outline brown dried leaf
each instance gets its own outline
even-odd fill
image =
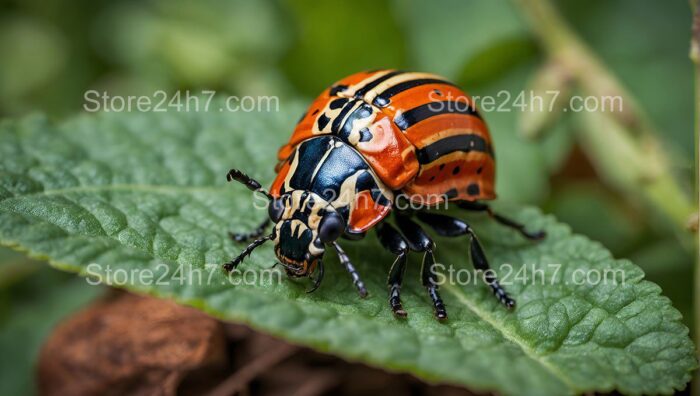
[[[190,374],[225,368],[227,363],[225,332],[222,325],[217,321],[194,309],[183,307],[171,302],[128,294],[122,294],[115,298],[97,303],[80,312],[57,327],[43,347],[39,358],[38,377],[40,393],[44,395],[87,395],[91,394],[110,395],[130,394],[135,395],[174,395],[183,378]]]

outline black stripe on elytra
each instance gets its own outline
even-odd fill
[[[450,136],[439,140],[429,145],[422,148],[417,151],[417,158],[420,164],[428,164],[447,154],[458,151],[466,152],[467,153],[472,151],[483,152],[493,156],[492,150],[490,146],[481,136],[474,134],[467,134],[463,135]]]
[[[346,141],[348,140],[353,127],[354,121],[369,117],[372,115],[372,107],[366,103],[362,102],[347,118],[344,122],[342,126],[339,130],[335,131],[342,139]],[[335,127],[335,121],[334,124]]]
[[[470,115],[481,119],[481,117],[474,107],[464,102],[447,101],[435,101],[424,104],[397,115],[394,119],[394,123],[403,131],[418,123],[430,117],[445,114],[457,114]]]
[[[348,87],[347,85],[335,85],[337,86],[332,86],[329,91],[329,95],[332,96],[337,96],[338,93],[345,91]]]
[[[430,84],[442,84],[456,86],[452,83],[441,79],[429,78],[423,78],[421,79],[408,80],[397,84],[383,91],[374,99],[373,104],[379,107],[386,107],[390,102],[390,98],[400,93],[418,86]]]
[[[329,107],[329,109],[336,109],[340,108],[347,103],[349,99],[347,98],[338,98],[330,102]]]
[[[331,126],[331,132],[336,133],[341,129],[341,123],[347,114],[354,106],[357,101],[353,99],[344,105],[341,111],[334,117],[333,122]]]
[[[402,71],[394,71],[386,74],[368,83],[364,86],[356,91],[354,98],[362,98],[368,92],[383,82],[397,75],[406,73]]]

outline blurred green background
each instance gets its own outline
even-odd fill
[[[301,97],[308,100],[337,79],[362,69],[399,68],[437,73],[456,81],[472,95],[495,95],[502,90],[516,92],[528,88],[533,76],[545,65],[546,55],[524,20],[521,9],[509,1],[411,0],[381,1],[250,1],[194,0],[112,1],[0,0],[0,116],[4,118],[42,111],[59,120],[81,111],[86,89],[108,90],[112,95],[152,94],[156,90],[198,92],[211,89],[231,95],[280,95],[281,103]],[[538,205],[577,231],[603,243],[618,258],[629,258],[645,269],[648,278],[659,284],[691,325],[693,251],[679,241],[678,231],[647,205],[609,185],[577,142],[576,132],[582,125],[575,115],[562,113],[546,126],[542,139],[526,140],[519,131],[523,115],[516,110],[485,113],[494,137],[498,164],[497,190],[502,201]],[[630,0],[561,1],[554,3],[573,28],[636,99],[660,131],[656,137],[671,160],[671,171],[687,194],[693,192],[693,67],[688,58],[691,12],[687,1],[641,2]],[[20,394],[32,391],[32,363],[43,338],[58,319],[100,294],[98,289],[9,251],[0,251],[0,376],[0,394]],[[23,358],[22,362],[7,361],[9,356]]]

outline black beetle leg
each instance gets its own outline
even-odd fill
[[[252,231],[245,233],[239,233],[229,232],[229,235],[232,240],[236,242],[243,242],[251,240],[258,238],[263,235],[266,229],[272,221],[267,217],[257,228]]]
[[[445,306],[438,292],[438,285],[436,277],[436,269],[433,251],[430,249],[425,252],[422,264],[421,271],[421,278],[423,286],[426,288],[430,297],[433,302],[435,315],[438,320],[443,320],[447,319],[447,314]]]
[[[447,319],[447,313],[443,302],[438,292],[438,285],[436,277],[436,265],[433,252],[435,245],[432,240],[422,228],[407,216],[403,215],[397,215],[397,224],[407,241],[410,249],[417,252],[424,252],[424,255],[421,270],[421,277],[422,285],[426,288],[433,303],[435,316],[439,320],[443,320]]]
[[[473,230],[466,222],[449,216],[423,212],[416,214],[421,221],[429,225],[437,233],[442,236],[453,237],[468,235],[470,242],[470,250],[472,262],[475,268],[484,272],[486,281],[499,301],[508,308],[514,308],[515,302],[507,293],[500,284],[492,270],[490,270],[489,264],[484,252]]]
[[[458,207],[465,210],[486,212],[488,215],[502,225],[515,229],[524,237],[531,240],[540,240],[546,237],[546,232],[543,230],[532,232],[527,231],[524,225],[503,216],[493,211],[488,204],[480,202],[463,201],[458,203]]]
[[[366,288],[357,271],[351,262],[349,258],[345,252],[340,246],[337,242],[333,242],[332,244],[336,251],[340,261],[346,269],[350,275],[357,290],[361,298],[365,298],[368,294]]]
[[[407,261],[407,255],[409,250],[407,242],[403,238],[391,225],[382,222],[377,229],[377,233],[381,243],[386,249],[397,256],[391,267],[387,283],[390,289],[389,303],[393,313],[398,317],[407,317],[407,312],[403,309],[400,297],[400,290],[404,275]]]

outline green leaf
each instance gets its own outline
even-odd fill
[[[302,107],[284,106],[288,111],[267,114],[218,112],[84,115],[55,126],[39,116],[0,125],[0,242],[49,261],[56,267],[109,280],[112,284],[193,305],[220,318],[241,322],[299,344],[394,371],[409,372],[427,380],[460,384],[475,390],[514,394],[552,395],[619,390],[624,393],[668,393],[684,387],[696,362],[687,328],[680,323],[680,315],[657,286],[643,279],[643,272],[629,261],[615,259],[599,244],[571,233],[568,227],[534,209],[502,208],[505,212],[535,229],[546,228],[549,237],[539,245],[524,241],[517,234],[475,214],[469,217],[505,285],[519,303],[512,313],[498,304],[482,281],[462,285],[447,282],[441,289],[451,319],[444,324],[434,320],[429,298],[418,280],[419,257],[411,258],[403,293],[408,320],[395,320],[388,307],[385,280],[392,256],[381,249],[372,234],[363,242],[342,243],[366,282],[371,297],[361,300],[334,255],[328,253],[326,278],[317,293],[305,294],[309,282],[251,278],[274,264],[271,246],[260,247],[244,264],[249,282],[233,286],[238,277],[227,278],[219,267],[244,247],[228,240],[227,231],[250,229],[265,217],[265,212],[253,210],[252,194],[240,185],[226,185],[224,176],[228,167],[240,167],[265,182],[272,180],[275,148],[285,141]],[[465,240],[438,240],[437,260],[457,270],[470,268]],[[577,269],[585,274],[619,269],[625,281],[574,284]],[[155,279],[144,279],[145,270],[154,271]],[[119,270],[129,277],[117,276]]]

